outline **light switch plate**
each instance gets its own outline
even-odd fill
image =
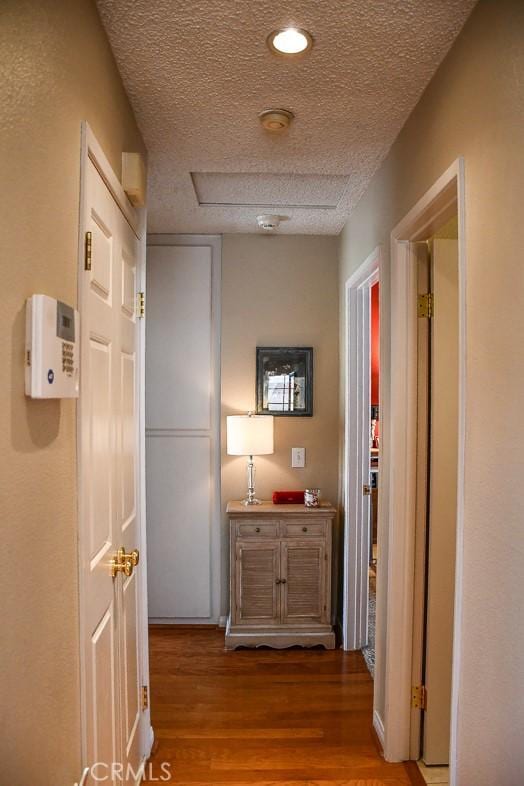
[[[296,448],[292,448],[292,468],[305,468],[305,448],[298,447]]]

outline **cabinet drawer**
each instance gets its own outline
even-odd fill
[[[248,538],[274,538],[278,537],[279,531],[279,522],[276,520],[258,520],[245,521],[235,521],[235,531],[237,537]]]
[[[281,521],[282,533],[282,537],[289,538],[325,537],[327,530],[327,521],[294,520],[296,521]]]

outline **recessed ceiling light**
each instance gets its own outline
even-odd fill
[[[313,44],[313,38],[307,30],[290,27],[282,30],[277,30],[271,33],[267,39],[267,43],[271,51],[277,54],[290,56],[303,54],[311,48]]]

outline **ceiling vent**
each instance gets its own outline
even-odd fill
[[[257,223],[259,228],[265,231],[270,232],[276,231],[278,229],[280,222],[280,216],[273,214],[265,214],[257,217]]]
[[[282,109],[268,109],[259,114],[259,118],[262,125],[267,131],[274,132],[279,132],[288,128],[295,115],[290,110]]]

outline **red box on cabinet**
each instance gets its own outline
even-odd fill
[[[273,504],[304,504],[304,491],[274,491],[272,496]]]

